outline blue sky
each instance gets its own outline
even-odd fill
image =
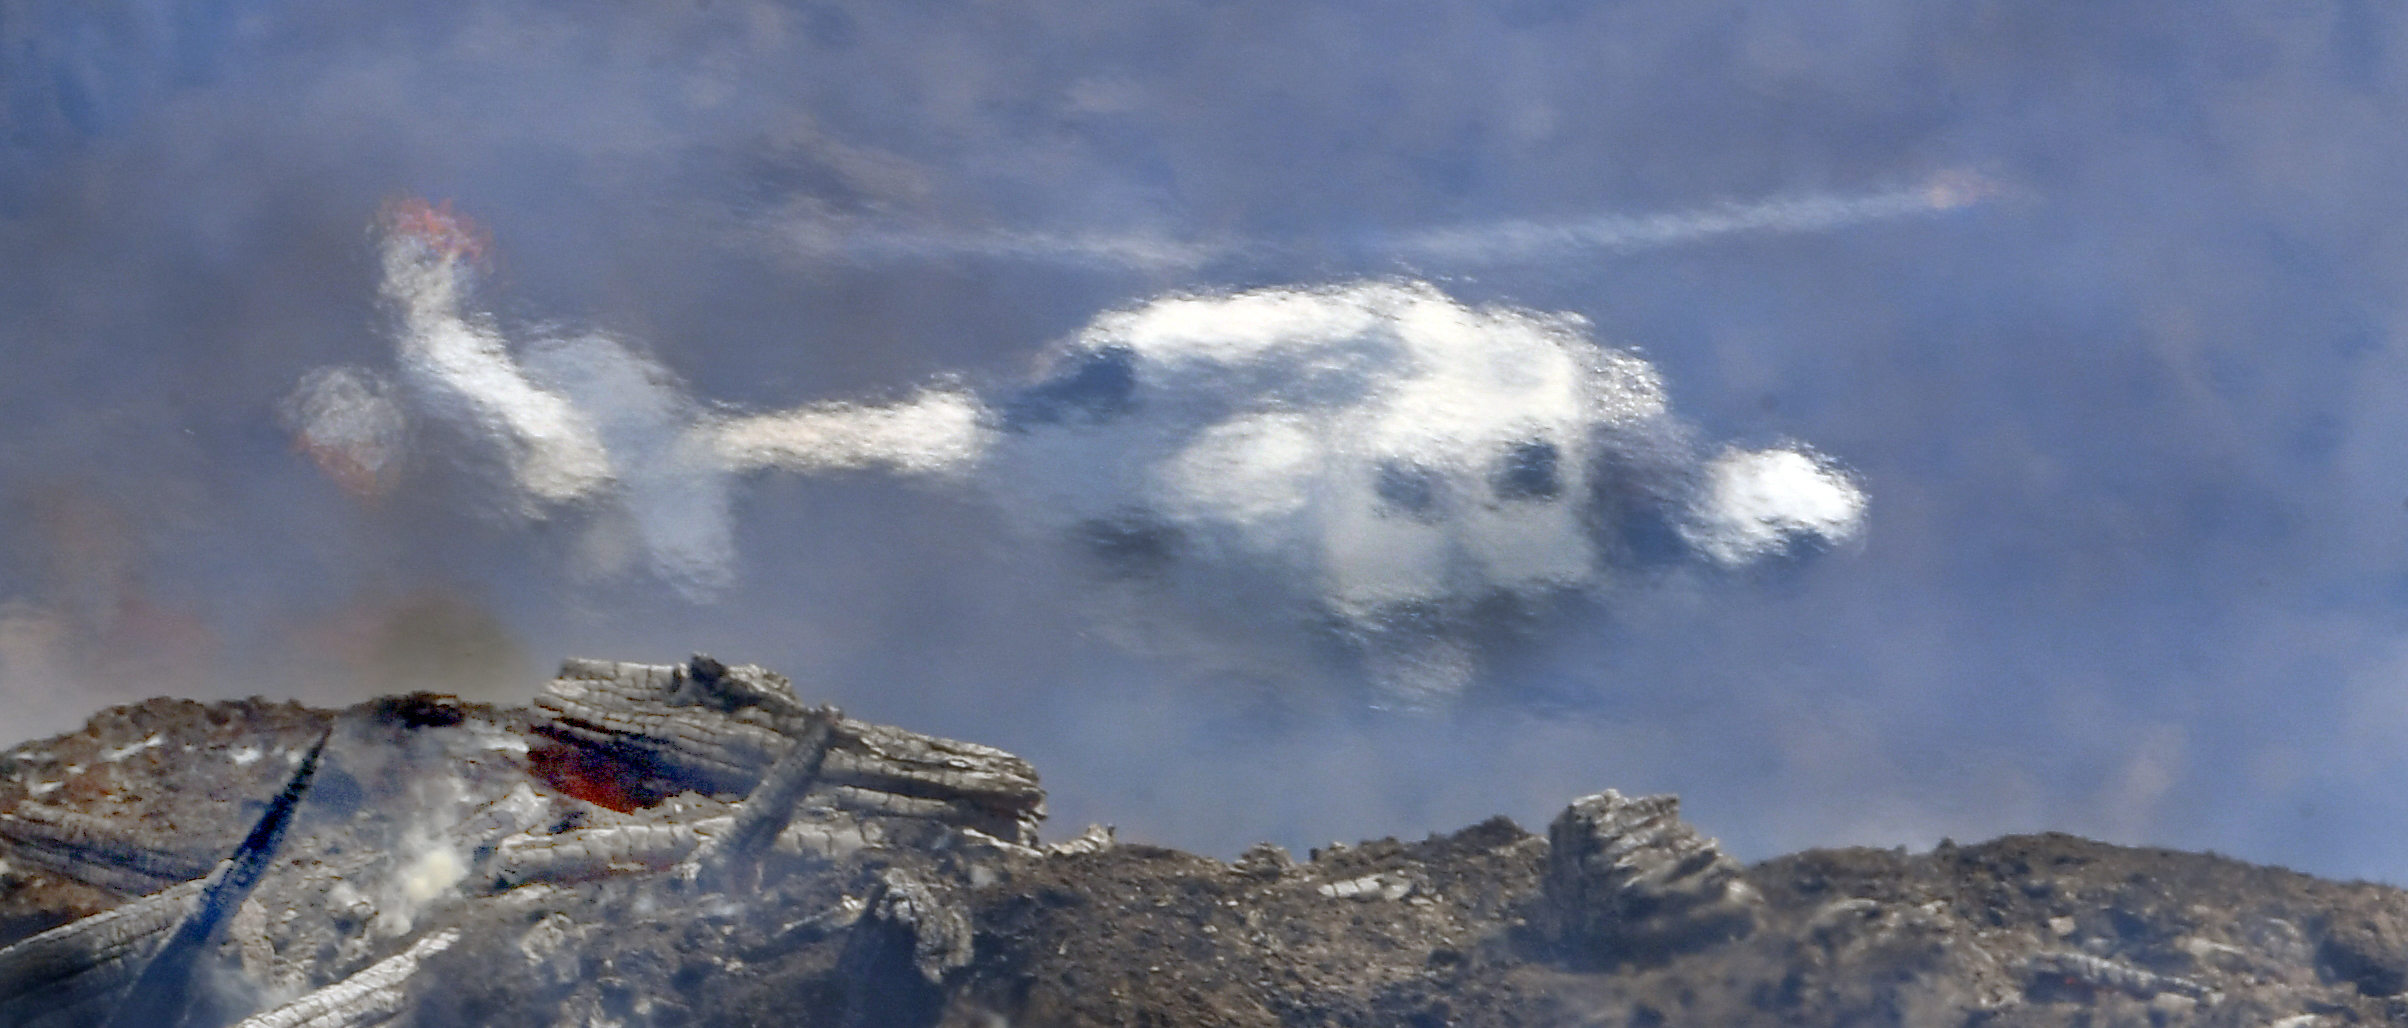
[[[2325,874],[2408,878],[2408,489],[2408,355],[2400,341],[2408,172],[2408,19],[2368,0],[2255,4],[1845,3],[662,3],[613,9],[511,0],[406,12],[390,5],[0,3],[0,701],[24,736],[63,730],[99,706],[160,693],[342,700],[402,686],[515,699],[570,653],[670,661],[694,650],[773,665],[858,714],[1008,746],[1038,761],[1065,832],[1091,819],[1204,852],[1448,829],[1500,810],[1532,823],[1588,790],[1681,791],[1691,816],[1749,857],[1824,844],[1919,845],[2041,828],[2230,853]],[[455,423],[415,421],[394,487],[370,499],[348,494],[300,453],[280,408],[313,368],[393,368],[395,313],[379,301],[378,212],[408,196],[448,202],[490,236],[479,304],[512,339],[595,331],[622,341],[698,401],[757,411],[819,401],[889,402],[933,386],[1005,396],[1099,315],[1169,296],[1415,278],[1464,303],[1581,316],[1590,339],[1646,359],[1698,446],[1806,446],[1847,469],[1869,498],[1861,537],[1746,569],[1616,566],[1609,583],[1477,625],[1478,680],[1442,711],[1387,712],[1327,623],[1115,576],[1057,538],[1014,528],[988,492],[874,473],[755,475],[730,500],[736,579],[701,597],[639,572],[596,572],[594,511],[524,512],[497,498],[493,453]],[[1900,216],[1453,264],[1394,242],[1464,225],[1566,224],[1918,189],[1935,180],[1984,183],[1982,201]]]

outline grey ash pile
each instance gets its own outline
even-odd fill
[[[1043,795],[1032,767],[1002,751],[859,722],[805,703],[776,674],[699,659],[675,667],[572,660],[526,709],[496,709],[419,694],[328,712],[285,704],[152,702],[102,713],[83,731],[0,754],[0,1026],[397,1026],[1464,1025],[1930,1025],[2340,1028],[2408,1017],[2408,894],[2194,855],[2039,835],[1932,851],[1811,851],[1744,868],[1680,818],[1671,797],[1578,799],[1539,837],[1501,818],[1428,841],[1333,846],[1299,861],[1266,844],[1231,864],[1088,833],[1048,847],[1038,840]]]

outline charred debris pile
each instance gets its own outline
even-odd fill
[[[1675,799],[1602,793],[1575,801],[1539,836],[1501,818],[1412,844],[1389,839],[1316,851],[1303,861],[1265,844],[1230,863],[1116,840],[1102,828],[1050,845],[1039,840],[1044,798],[1033,767],[1004,751],[856,721],[802,701],[779,675],[699,658],[676,667],[572,660],[527,708],[498,709],[420,694],[329,712],[290,704],[154,701],[101,713],[83,730],[0,754],[0,1026],[364,1026],[1607,1025],[2341,1026],[2408,1020],[2408,894],[2203,856],[2040,835],[1931,851],[1817,850],[1743,867],[1679,817]]]

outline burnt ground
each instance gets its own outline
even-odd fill
[[[1912,855],[1882,850],[1812,851],[1761,863],[1746,873],[1765,901],[1756,930],[1733,942],[1591,968],[1543,935],[1545,841],[1501,820],[1411,845],[1384,840],[1331,853],[1274,875],[1248,874],[1195,856],[1137,846],[1042,863],[979,895],[981,959],[956,989],[959,1004],[1027,1024],[1482,1025],[2073,1025],[2264,1024],[2308,1014],[2298,1025],[2375,1023],[2402,1017],[2404,894],[2387,886],[2336,883],[2202,854],[2109,846],[2064,835],[2024,836]],[[2035,970],[2032,956],[2077,952],[2204,988],[2198,998]],[[1406,899],[1333,899],[1315,884],[1377,874],[1414,882]]]
[[[156,699],[101,711],[80,731],[21,744],[0,753],[0,857],[0,940],[10,941],[114,906],[129,896],[201,874],[230,851],[293,769],[284,756],[304,750],[329,722],[333,713],[287,702],[251,700],[206,704],[185,700]],[[12,826],[14,817],[61,810],[108,825],[110,838],[166,858],[156,875],[133,873],[96,885],[53,872],[50,865],[72,856],[50,849],[34,850]],[[330,794],[357,784],[334,780]]]
[[[2408,1021],[2408,894],[2386,885],[2335,882],[2206,854],[2113,846],[2052,833],[1926,851],[1818,849],[1746,867],[1747,930],[1648,951],[1603,953],[1553,928],[1567,920],[1548,887],[1549,839],[1498,819],[1420,841],[1376,840],[1291,858],[1266,846],[1233,863],[1129,842],[1032,851],[949,830],[835,857],[778,856],[755,891],[704,893],[672,874],[640,871],[517,888],[421,914],[413,937],[456,927],[461,936],[408,981],[393,1025],[1191,1026],[1539,1026],[1960,1025],[2167,1028],[2178,1025],[2324,1028]],[[303,743],[337,714],[278,704],[152,704],[106,712],[81,734],[17,746],[0,769],[0,814],[27,803],[122,814],[150,843],[197,855],[231,842],[281,770],[272,759],[235,763],[226,754],[257,746],[268,757]],[[0,945],[126,900],[129,895],[51,873],[11,850],[0,878]],[[508,726],[516,711],[469,710],[467,717]],[[408,941],[398,936],[354,961],[382,958]],[[440,722],[406,732],[455,731]]]
[[[2024,836],[1918,854],[1876,850],[1813,851],[1766,862],[1746,875],[1765,897],[1757,929],[1730,943],[1589,968],[1543,934],[1545,840],[1501,820],[1420,842],[1373,841],[1293,865],[1240,867],[1172,850],[1138,845],[972,866],[916,854],[890,854],[798,876],[743,904],[663,897],[632,882],[598,883],[548,896],[432,963],[411,1023],[433,1026],[598,1023],[685,1025],[1438,1026],[1975,1025],[2164,1028],[2170,1025],[2359,1025],[2408,1019],[2401,991],[2403,894],[2387,886],[2336,883],[2207,855],[2110,846],[2061,835]],[[918,972],[915,929],[866,917],[840,929],[846,898],[875,897],[897,875],[924,881],[968,925],[965,961],[930,978]],[[2031,957],[2068,951],[2201,988],[2198,996],[2034,967]],[[1379,876],[1413,886],[1399,899],[1330,897],[1321,886]]]

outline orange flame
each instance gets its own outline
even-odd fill
[[[378,220],[387,233],[413,239],[446,260],[464,261],[483,266],[490,246],[490,235],[473,221],[453,211],[449,200],[431,204],[422,198],[408,197],[385,203]]]
[[[295,439],[295,447],[311,460],[341,488],[356,499],[375,500],[388,490],[391,476],[381,462],[372,463],[359,444],[325,440],[303,431]]]

